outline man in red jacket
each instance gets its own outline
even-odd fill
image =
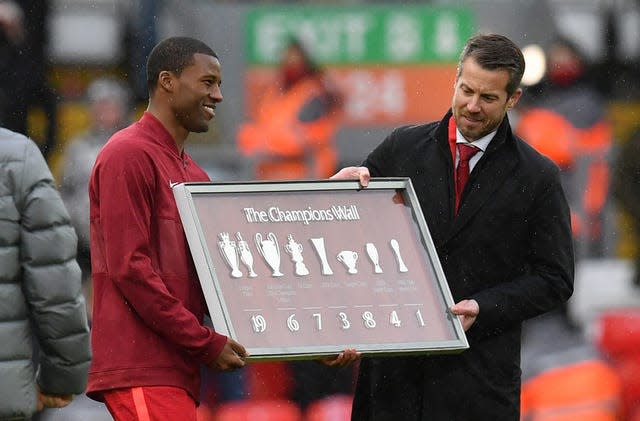
[[[247,353],[242,345],[202,324],[206,308],[204,299],[185,237],[171,188],[172,182],[209,181],[207,174],[195,164],[184,150],[184,144],[189,132],[205,132],[218,104],[222,101],[220,63],[215,53],[205,44],[192,38],[176,37],[161,41],[150,54],[147,64],[149,95],[148,109],[139,121],[113,135],[98,155],[89,184],[92,270],[94,286],[94,300],[92,335],[93,359],[89,375],[88,396],[104,401],[115,420],[195,420],[200,379],[199,364],[218,370],[231,370],[244,366]]]

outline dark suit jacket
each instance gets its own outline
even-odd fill
[[[572,295],[574,264],[569,209],[561,186],[558,167],[513,134],[506,116],[486,151],[472,172],[462,197],[458,215],[454,216],[455,199],[452,158],[447,133],[450,111],[441,122],[399,128],[392,132],[363,162],[373,177],[390,176],[410,176],[435,244],[454,300],[475,299],[480,305],[479,317],[467,333],[470,349],[455,355],[368,358],[362,359],[352,416],[353,420],[383,420],[466,421],[470,420],[519,421],[521,322],[559,306]]]

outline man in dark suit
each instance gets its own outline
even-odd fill
[[[456,304],[450,310],[460,317],[471,348],[457,355],[410,356],[387,358],[366,358],[362,360],[353,407],[352,420],[393,420],[456,421],[483,420],[518,421],[520,389],[520,330],[523,321],[560,306],[572,295],[574,264],[569,211],[556,166],[513,134],[506,114],[523,94],[519,86],[524,70],[524,58],[519,48],[506,37],[493,35],[475,35],[469,39],[462,52],[454,87],[452,106],[440,122],[397,128],[367,157],[362,166],[343,168],[334,178],[358,178],[365,187],[370,177],[403,176],[411,178]],[[470,174],[464,186],[465,165]]]

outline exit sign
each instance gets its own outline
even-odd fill
[[[456,62],[464,44],[475,28],[472,12],[466,8],[419,5],[398,6],[372,5],[365,7],[273,6],[252,8],[246,16],[245,25],[246,57],[249,65],[267,65],[277,63],[282,50],[291,36],[300,39],[309,50],[314,59],[324,64],[347,65],[351,64],[446,63]]]

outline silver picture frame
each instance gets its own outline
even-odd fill
[[[469,347],[462,325],[449,311],[453,300],[434,245],[409,178],[373,178],[365,189],[355,180],[313,180],[206,183],[180,183],[172,186],[187,240],[215,330],[240,342],[246,347],[252,360],[278,360],[311,359],[338,353],[347,348],[355,348],[364,355],[447,353],[461,352]]]

